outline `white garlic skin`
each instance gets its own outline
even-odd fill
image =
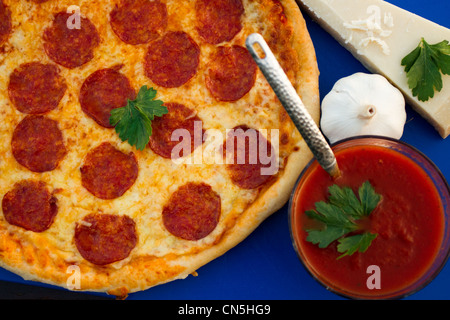
[[[384,77],[377,74],[356,73],[350,76],[345,77],[337,81],[331,91],[323,99],[321,108],[322,113],[320,123],[322,131],[331,143],[350,137],[362,135],[377,135],[390,137],[399,140],[403,133],[404,125],[406,121],[405,100],[401,92],[395,87]]]

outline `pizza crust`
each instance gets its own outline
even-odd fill
[[[311,159],[312,155],[302,138],[288,118],[281,112],[280,117],[285,119],[284,124],[291,136],[291,140],[296,142],[289,145],[292,151],[280,172],[272,184],[259,191],[258,197],[240,215],[228,220],[222,231],[209,246],[194,247],[182,255],[176,252],[167,254],[162,257],[151,255],[133,256],[107,267],[101,267],[72,260],[73,252],[52,253],[53,246],[44,240],[45,238],[27,231],[17,233],[4,222],[0,223],[0,266],[21,276],[25,279],[48,283],[70,289],[107,292],[118,297],[124,297],[128,294],[177,279],[183,279],[210,261],[220,256],[245,239],[259,224],[285,204],[301,171]],[[318,83],[319,73],[314,48],[301,13],[294,0],[282,0],[281,3],[287,20],[293,24],[292,38],[288,39],[296,54],[285,62],[296,70],[292,80],[306,107],[318,124],[320,113],[320,101]],[[79,271],[82,275],[81,288],[71,288],[71,274]],[[270,2],[276,4],[276,0],[264,0]],[[68,250],[73,250],[73,246],[68,245]]]

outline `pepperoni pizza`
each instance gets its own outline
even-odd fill
[[[264,219],[284,205],[299,174],[311,157],[309,150],[245,47],[245,38],[254,31],[262,34],[272,49],[315,120],[319,118],[318,72],[314,49],[299,9],[292,0],[0,0],[0,191],[1,203],[0,226],[0,265],[28,279],[53,284],[75,290],[107,292],[119,297],[176,279],[184,278],[245,239]],[[152,121],[152,133],[146,147],[142,150],[121,139],[111,122],[111,112],[136,99],[142,86],[156,90],[156,97],[163,102],[168,112]],[[175,152],[185,138],[190,152]],[[268,170],[274,158],[277,170]],[[173,138],[179,128],[184,135]],[[242,138],[244,145],[233,143]],[[259,150],[255,157],[248,151]],[[250,131],[258,134],[251,140]]]

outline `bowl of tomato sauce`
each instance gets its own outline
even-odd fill
[[[375,136],[363,136],[343,140],[332,145],[341,173],[339,177],[333,179],[314,159],[307,165],[298,179],[289,202],[289,227],[294,248],[300,260],[308,272],[327,289],[346,298],[359,299],[400,299],[415,293],[431,282],[445,265],[450,253],[450,229],[448,225],[450,210],[450,189],[440,170],[422,153],[413,147],[398,140]]]

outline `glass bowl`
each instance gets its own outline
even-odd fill
[[[336,143],[331,146],[333,150],[336,154],[343,150],[352,147],[377,146],[387,148],[408,158],[416,164],[428,175],[435,187],[442,205],[444,217],[443,235],[440,247],[433,261],[426,271],[413,282],[401,288],[398,288],[391,292],[377,293],[377,290],[371,290],[371,294],[352,291],[346,289],[323,276],[316,269],[308,260],[303,251],[299,234],[304,234],[297,222],[298,215],[303,213],[296,213],[298,195],[304,188],[303,187],[311,173],[318,169],[323,170],[314,158],[304,169],[295,185],[289,201],[288,213],[290,233],[293,246],[301,262],[310,275],[328,290],[346,298],[355,299],[400,299],[410,295],[420,290],[432,281],[438,274],[444,266],[449,256],[450,250],[450,229],[448,224],[450,212],[450,190],[445,178],[437,167],[423,153],[411,146],[401,141],[384,137],[374,136],[360,136],[343,140]]]

